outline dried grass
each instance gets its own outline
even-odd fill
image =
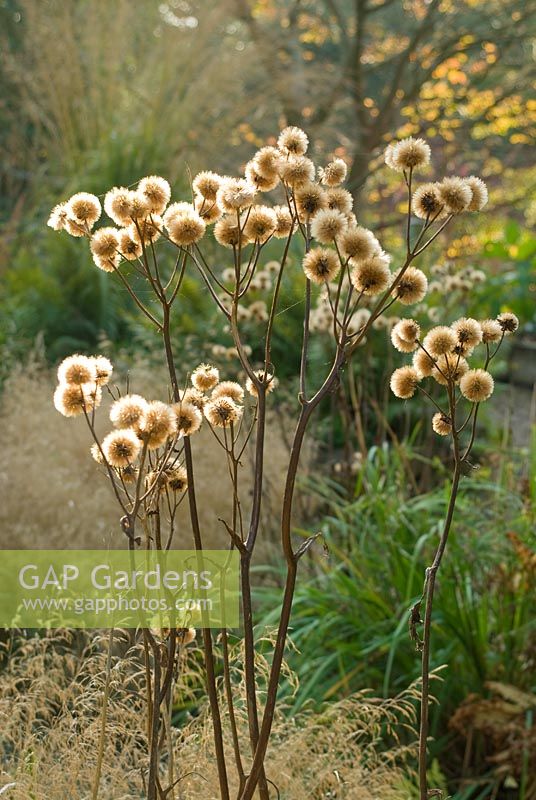
[[[95,151],[106,141],[111,169],[146,169],[140,160],[155,164],[165,161],[169,173],[182,172],[185,157],[197,159],[197,152],[210,151],[212,142],[226,135],[236,120],[242,82],[237,69],[238,51],[224,46],[224,37],[214,36],[226,23],[226,10],[217,4],[207,6],[194,27],[183,26],[186,17],[182,13],[168,25],[157,3],[95,0],[88,4],[68,3],[56,0],[45,3],[23,0],[19,4],[25,34],[16,48],[5,35],[0,38],[2,54],[0,64],[19,99],[11,121],[20,138],[9,142],[12,160],[17,163],[27,156],[21,154],[20,139],[21,119],[33,133],[34,161],[39,160],[38,152],[46,149],[48,161],[61,165],[63,182],[65,173],[77,172],[83,162],[86,175],[95,158],[104,159]],[[223,99],[215,106],[218,97]]]
[[[7,800],[41,800],[90,799],[98,749],[103,692],[106,673],[106,637],[66,633],[15,642],[14,652],[0,678],[0,748],[1,758],[0,787],[15,784],[5,791]],[[409,773],[405,763],[411,751],[396,742],[395,727],[413,726],[415,691],[411,689],[393,700],[381,701],[360,694],[334,705],[324,713],[287,717],[280,712],[274,723],[274,736],[267,756],[267,773],[286,800],[317,800],[330,798],[360,800],[406,800],[407,791],[401,788]],[[122,800],[145,797],[142,774],[147,759],[143,704],[145,688],[137,645],[124,656],[113,655],[102,775],[99,800]],[[214,799],[219,797],[209,715],[205,713],[172,730],[176,774],[182,775],[175,800]],[[195,647],[188,654],[178,682],[178,692],[184,694],[196,655]],[[243,712],[237,715],[242,735],[246,740],[247,726]],[[378,744],[389,739],[394,743],[388,752]]]
[[[126,544],[119,528],[119,510],[108,482],[89,454],[90,438],[84,421],[80,419],[64,420],[51,404],[55,377],[36,363],[16,370],[7,381],[0,402],[0,428],[3,432],[3,459],[0,471],[0,515],[1,545],[2,549],[61,548],[99,549],[105,547],[120,549]],[[223,453],[208,430],[203,430],[192,439],[200,520],[204,543],[208,547],[221,548],[227,546],[228,538],[218,518],[229,514],[230,492]],[[263,499],[263,522],[259,537],[259,558],[265,558],[277,528],[288,453],[277,422],[273,419],[268,432],[270,455],[266,467],[266,489]],[[150,372],[141,364],[130,374],[131,386],[150,397],[158,397],[158,387],[166,386],[156,370]],[[187,505],[183,503],[179,510],[175,548],[193,547]],[[245,456],[243,464],[243,503],[247,513],[252,477],[251,460]],[[105,401],[97,416],[97,429],[103,434],[110,429]]]

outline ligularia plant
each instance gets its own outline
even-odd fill
[[[262,147],[246,165],[244,176],[226,177],[206,170],[193,178],[191,201],[173,201],[168,181],[155,175],[141,179],[136,189],[114,187],[104,196],[104,210],[111,221],[95,229],[102,212],[99,198],[82,192],[54,208],[48,223],[53,229],[87,239],[96,267],[117,277],[162,339],[171,386],[157,397],[124,394],[110,384],[112,366],[105,357],[70,356],[59,366],[55,405],[64,416],[84,416],[92,438],[91,454],[107,475],[121,511],[121,529],[130,548],[169,548],[174,540],[176,508],[187,501],[195,549],[203,550],[204,534],[199,521],[195,434],[205,425],[213,432],[228,462],[219,479],[229,481],[229,515],[220,522],[223,546],[239,551],[244,636],[242,653],[249,741],[246,749],[234,714],[241,701],[233,682],[234,658],[226,630],[221,631],[222,663],[218,670],[212,630],[201,631],[221,800],[250,800],[257,791],[262,800],[277,796],[266,756],[272,729],[299,562],[317,537],[296,541],[293,535],[293,498],[303,442],[313,414],[337,382],[344,365],[386,310],[421,303],[427,292],[428,278],[415,262],[456,216],[483,208],[488,192],[480,178],[447,177],[438,182],[414,185],[415,174],[430,162],[430,147],[421,139],[406,139],[386,148],[386,165],[400,173],[407,187],[404,258],[395,266],[372,231],[362,226],[354,215],[352,194],[342,186],[348,168],[340,158],[318,168],[308,155],[308,135],[294,126],[281,131],[276,146]],[[418,322],[402,318],[392,329],[392,343],[402,353],[413,354],[413,362],[394,371],[390,387],[403,400],[419,392],[433,405],[432,427],[438,435],[451,437],[454,466],[452,497],[436,557],[427,572],[422,600],[411,611],[411,632],[422,651],[421,798],[427,797],[426,754],[431,613],[435,579],[449,532],[460,474],[474,443],[479,404],[490,397],[494,384],[488,368],[504,336],[518,326],[512,314],[503,314],[496,320],[461,319],[422,334]],[[277,365],[272,363],[272,346],[284,281],[296,278],[288,253],[299,244],[302,250],[303,316],[295,428],[287,466],[281,512],[281,551],[287,572],[267,689],[261,700],[251,587],[251,563],[260,531],[264,481],[267,412],[278,396]],[[171,340],[173,315],[186,273],[199,275],[233,338],[232,357],[238,358],[245,379],[238,383],[211,364],[184,365]],[[178,648],[193,637],[182,630],[142,631],[149,678],[147,796],[151,799],[174,796],[173,752],[163,753],[173,693],[173,664]],[[332,357],[324,375],[308,365],[311,340],[320,329],[330,335]],[[254,478],[251,498],[245,498],[241,478],[241,459],[248,442],[254,449]],[[96,435],[95,418],[103,390],[111,394],[110,431],[101,439]],[[251,346],[244,339],[244,323],[256,325],[264,356],[253,363]],[[437,401],[423,385],[427,378],[444,389],[445,402]],[[216,258],[211,258],[205,245],[212,238],[221,248]],[[423,602],[425,613],[422,641],[417,631]],[[410,223],[414,215],[421,221],[416,236]],[[276,261],[273,253],[278,241],[281,249]]]

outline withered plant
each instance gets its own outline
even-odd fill
[[[201,552],[205,542],[198,515],[199,504],[210,504],[210,487],[196,486],[195,432],[208,425],[222,449],[223,461],[214,480],[229,482],[229,514],[220,521],[223,546],[239,551],[244,643],[240,655],[230,645],[228,631],[221,630],[223,678],[217,678],[213,630],[202,629],[205,679],[210,708],[221,800],[277,797],[277,778],[266,759],[272,733],[299,563],[317,538],[316,533],[298,542],[293,532],[293,504],[303,442],[314,413],[338,383],[342,368],[366,338],[371,327],[387,310],[421,303],[427,292],[427,275],[414,264],[457,215],[480,211],[487,201],[487,188],[479,178],[446,177],[439,182],[415,184],[415,175],[430,163],[430,147],[422,139],[407,139],[387,147],[385,163],[399,173],[407,188],[407,210],[404,226],[405,254],[395,269],[373,233],[359,224],[352,210],[352,195],[342,186],[348,169],[340,158],[318,168],[307,155],[308,139],[304,131],[290,126],[280,133],[276,146],[262,147],[245,167],[245,177],[224,177],[208,171],[193,178],[191,200],[172,203],[168,181],[158,176],[143,177],[136,188],[112,188],[104,198],[104,210],[115,224],[93,229],[102,212],[99,198],[81,191],[52,210],[49,226],[88,240],[96,266],[119,281],[162,340],[171,385],[156,400],[120,391],[110,383],[112,364],[104,357],[71,356],[60,365],[55,405],[64,416],[84,415],[93,438],[92,454],[107,476],[121,511],[121,528],[129,547],[168,549],[174,543],[176,510],[181,502],[188,502],[194,547]],[[394,394],[406,400],[419,390],[434,408],[433,429],[438,435],[451,437],[453,466],[451,499],[435,559],[426,572],[423,596],[411,611],[410,631],[422,653],[422,689],[419,764],[421,800],[430,796],[427,781],[427,748],[432,605],[436,578],[450,532],[459,481],[474,444],[479,405],[491,395],[494,383],[487,369],[505,335],[517,327],[514,315],[504,314],[492,321],[465,319],[432,329],[423,337],[415,320],[403,319],[393,328],[392,341],[400,352],[414,353],[413,364],[396,369],[390,384]],[[286,566],[286,578],[265,691],[261,692],[252,592],[252,561],[259,535],[266,460],[270,458],[270,443],[266,436],[267,412],[278,401],[278,365],[272,362],[272,343],[280,311],[282,287],[300,246],[303,313],[295,428],[289,454],[281,512],[281,555]],[[198,274],[231,334],[244,380],[230,380],[213,364],[185,365],[173,338],[173,318],[185,275],[192,272]],[[161,767],[172,700],[176,650],[191,633],[174,629],[163,632],[143,631],[147,678],[148,799],[175,797],[174,770]],[[313,302],[320,291],[325,325],[330,330],[332,358],[323,374],[310,368]],[[233,681],[235,658],[242,658],[249,740],[245,749],[237,722],[241,700]],[[96,435],[94,421],[104,386],[114,397],[110,417],[114,428],[102,441]],[[251,501],[242,496],[241,465],[248,442],[254,449],[254,480]],[[257,363],[243,334],[244,320],[256,322],[264,353]],[[444,401],[421,385],[427,375],[445,391]],[[469,369],[469,359],[483,351],[482,367]],[[211,226],[219,252],[206,245]],[[278,193],[275,206],[258,198]],[[252,291],[264,291],[266,300],[251,300]],[[274,261],[276,242],[281,250]]]

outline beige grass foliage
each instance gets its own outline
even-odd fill
[[[51,401],[55,376],[37,365],[17,369],[9,378],[0,397],[0,429],[3,433],[3,457],[0,469],[0,548],[5,549],[122,548],[127,543],[119,528],[120,512],[104,472],[90,456],[90,436],[83,418],[65,419],[57,413]],[[228,537],[217,517],[229,516],[230,493],[223,453],[208,428],[192,436],[200,521],[205,546],[219,548],[227,546]],[[273,541],[277,528],[283,477],[288,456],[287,447],[282,438],[280,425],[274,417],[270,424],[267,437],[271,457],[267,460],[262,529],[260,533],[260,557],[268,555],[263,547]],[[130,375],[132,388],[151,397],[158,395],[156,386],[166,386],[157,372],[148,373],[144,365]],[[193,547],[186,499],[179,508],[174,546],[180,548]],[[246,518],[252,478],[251,452],[243,457],[243,499]],[[108,417],[111,401],[106,397],[96,416],[98,433],[102,436],[112,427]]]
[[[53,635],[14,641],[12,656],[0,675],[0,787],[15,784],[5,792],[7,800],[60,800],[91,797],[99,747],[103,692],[106,680],[107,634],[57,632]],[[276,716],[273,740],[267,757],[267,774],[277,785],[282,798],[294,800],[324,800],[328,798],[357,798],[361,800],[407,800],[408,791],[402,788],[409,774],[405,762],[412,753],[396,740],[395,730],[402,720],[411,728],[414,721],[415,692],[412,688],[393,700],[376,700],[363,693],[328,707],[324,713],[303,713],[297,717]],[[124,800],[144,796],[141,773],[146,764],[143,670],[138,669],[142,655],[134,645],[128,658],[113,658],[101,777],[98,800]],[[180,800],[216,799],[219,795],[209,716],[203,713],[172,732],[176,774],[184,775],[180,783]],[[194,645],[185,652],[177,691],[187,691],[189,671],[195,661]],[[237,712],[241,738],[247,739],[247,722],[243,713]],[[392,748],[382,753],[381,739],[391,735]],[[232,797],[238,788],[231,777]]]

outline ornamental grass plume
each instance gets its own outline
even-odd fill
[[[75,355],[60,365],[54,403],[64,416],[83,416],[91,436],[91,454],[110,483],[119,508],[120,533],[129,549],[170,547],[176,534],[176,509],[185,500],[195,549],[202,550],[209,530],[221,530],[221,546],[238,551],[245,638],[239,654],[231,650],[226,630],[221,631],[222,653],[210,628],[202,630],[201,645],[215,759],[213,769],[218,786],[210,795],[225,800],[271,799],[273,783],[279,779],[272,762],[277,702],[299,563],[318,537],[295,538],[293,504],[303,446],[314,414],[339,384],[341,372],[374,330],[385,329],[397,351],[411,362],[398,366],[389,380],[394,395],[408,403],[417,395],[432,406],[431,430],[451,443],[453,467],[452,496],[436,556],[426,575],[422,599],[410,611],[410,632],[421,653],[422,686],[419,740],[420,800],[429,798],[427,764],[430,639],[434,585],[451,526],[459,481],[475,442],[479,404],[488,400],[494,388],[489,367],[505,337],[517,329],[517,319],[507,311],[494,320],[459,319],[448,323],[439,309],[431,331],[402,313],[413,304],[417,319],[431,285],[419,258],[459,214],[480,212],[488,197],[481,178],[449,176],[416,184],[416,175],[431,173],[431,147],[422,139],[410,138],[388,145],[385,164],[399,174],[407,193],[407,213],[403,221],[404,253],[388,253],[354,208],[352,195],[343,185],[348,169],[339,157],[319,168],[308,154],[310,140],[304,131],[292,125],[249,157],[242,174],[222,176],[207,169],[193,177],[191,197],[176,200],[167,179],[153,174],[140,180],[136,189],[113,187],[104,196],[104,210],[110,221],[95,229],[101,210],[97,200],[82,194],[54,206],[47,224],[56,231],[88,240],[96,266],[120,281],[161,342],[169,382],[155,401],[108,384],[113,366],[102,359]],[[251,594],[251,563],[263,533],[260,521],[266,490],[271,441],[267,438],[266,417],[278,401],[274,331],[278,330],[285,290],[300,285],[303,296],[300,357],[294,367],[299,390],[293,407],[297,418],[284,471],[280,540],[286,582],[269,664],[256,629]],[[140,632],[148,688],[144,701],[144,793],[151,800],[174,793],[175,750],[168,750],[175,675],[171,667],[182,652],[176,634],[147,631]],[[233,343],[213,345],[215,363],[189,364],[170,336],[185,277],[195,275],[203,284]],[[211,469],[210,484],[228,486],[227,513],[201,526],[195,477],[200,455],[199,428],[205,428],[223,453],[225,469]],[[103,389],[113,398],[110,414],[114,429],[100,440],[94,422]],[[311,350],[320,336],[329,338],[329,354],[321,367],[310,368]],[[253,485],[244,490],[243,457],[247,446],[252,448]],[[223,363],[239,361],[241,373],[223,376]],[[243,675],[244,691],[238,695],[233,680],[238,668]],[[250,735],[242,738],[236,724],[242,714]],[[144,293],[140,293],[132,272],[143,279]],[[438,272],[431,277],[441,288],[444,277]],[[179,745],[187,752],[187,736]]]

